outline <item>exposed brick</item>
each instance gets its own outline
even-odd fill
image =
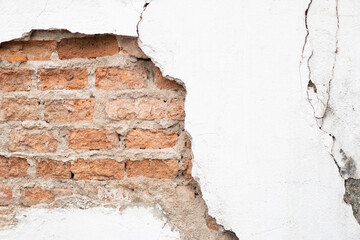
[[[136,120],[134,119],[147,120],[160,119],[165,117],[166,105],[163,100],[158,99],[154,98],[141,98],[139,99],[120,99],[111,101],[107,104],[106,111],[109,117],[110,118],[116,120]]]
[[[96,79],[95,84],[97,89],[112,90],[135,89],[146,88],[147,70],[141,67],[130,67],[126,68],[110,67],[105,67],[103,68],[98,68],[96,71]]]
[[[212,230],[218,231],[218,225],[216,221],[216,219],[209,217],[210,218],[206,221],[208,222],[206,223],[208,228]]]
[[[31,86],[31,71],[29,70],[12,70],[0,69],[0,91],[29,91]]]
[[[133,37],[122,37],[120,41],[120,50],[125,54],[132,57],[144,59],[148,59],[148,58],[140,48],[137,41],[137,38]]]
[[[191,173],[192,171],[192,161],[189,159],[185,159],[184,164],[185,170],[183,171],[183,175],[185,179],[191,179],[192,177]]]
[[[107,56],[113,55],[118,53],[119,49],[117,41],[115,36],[109,35],[105,35],[101,36],[97,36],[77,38],[70,38],[62,39],[59,44],[58,50],[58,54],[60,59],[83,58],[91,58]]]
[[[159,68],[155,68],[154,71],[154,82],[156,86],[160,89],[171,90],[184,90],[183,86],[179,84],[175,81],[168,79],[162,76],[162,74]]]
[[[192,145],[190,136],[189,136],[187,132],[185,135],[185,147],[189,149],[191,149],[191,145]]]
[[[63,68],[61,69],[43,69],[39,70],[38,77],[39,75],[38,89],[43,90],[64,90],[82,89],[88,85],[88,76],[87,69],[77,69]]]
[[[126,138],[126,148],[154,149],[167,148],[174,147],[177,141],[178,137],[177,133],[172,131],[162,130],[152,130],[138,129],[134,129],[136,130],[131,130],[127,133]]]
[[[57,41],[12,41],[8,42],[1,43],[0,50],[0,59],[5,60],[11,62],[16,62],[18,61],[23,62],[31,60],[50,60],[51,55],[56,49],[57,45]]]
[[[45,111],[44,115],[45,121],[50,122],[68,122],[86,120],[92,120],[94,115],[95,99],[75,99],[71,100],[63,100],[45,101]]]
[[[72,191],[67,189],[51,189],[31,188],[25,188],[21,190],[21,195],[20,202],[25,206],[30,206],[35,205],[41,203],[50,203],[54,201],[56,197],[61,196],[67,196],[72,194]]]
[[[92,149],[90,150],[98,149],[102,149],[115,148],[119,146],[119,141],[117,133],[114,131],[103,129],[74,129],[69,131],[68,136],[69,148],[74,149]]]
[[[2,178],[15,177],[23,177],[27,175],[27,171],[29,166],[26,159],[15,157],[7,158],[3,156],[0,156],[0,177]]]
[[[184,103],[184,99],[173,99],[167,102],[167,117],[168,119],[177,120],[184,120],[185,118]]]
[[[57,142],[52,133],[48,131],[44,130],[31,130],[15,129],[11,131],[11,136],[8,148],[11,151],[35,152],[55,152],[57,148]]]
[[[143,120],[147,120],[160,119],[165,117],[165,113],[166,105],[164,101],[159,99],[151,98],[143,98],[138,100],[138,108],[139,110],[137,118]]]
[[[12,190],[10,188],[4,187],[0,187],[0,206],[6,206],[10,204],[12,200]]]
[[[109,118],[116,120],[135,120],[137,117],[137,113],[135,103],[135,99],[117,99],[119,100],[114,100],[109,102],[106,107],[106,112]]]
[[[71,179],[70,162],[57,161],[49,159],[38,159],[36,162],[36,175],[39,177],[51,178],[62,179]]]
[[[0,101],[0,120],[14,121],[33,120],[38,120],[38,106],[39,104],[37,99],[3,99],[1,100]]]
[[[143,160],[141,161],[127,161],[127,177],[135,177],[142,176],[152,178],[174,178],[177,176],[178,170],[178,161],[176,160]]]
[[[74,175],[74,179],[100,180],[107,180],[122,179],[124,175],[124,163],[120,163],[114,160],[110,159],[102,159],[90,160],[78,159],[72,162],[71,170]]]

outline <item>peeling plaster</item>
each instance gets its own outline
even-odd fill
[[[357,47],[353,53],[349,51],[355,42],[337,41],[343,31],[350,37],[360,38],[358,33],[350,33],[359,22],[360,14],[352,4],[359,4],[353,0],[343,0],[345,8],[337,7],[335,0],[313,0],[307,18],[308,37],[304,25],[304,12],[310,6],[308,2],[270,1],[227,1],[223,2],[211,1],[206,3],[187,1],[152,1],[144,12],[144,1],[113,1],[105,2],[93,0],[84,5],[78,2],[50,0],[35,4],[25,1],[0,1],[5,11],[0,17],[2,22],[10,22],[1,26],[0,42],[17,38],[33,29],[62,29],[89,34],[100,33],[112,33],[135,36],[139,34],[139,41],[142,48],[162,70],[163,74],[186,82],[188,94],[186,106],[187,118],[186,126],[193,138],[194,164],[194,174],[199,182],[210,213],[226,228],[234,231],[240,238],[249,239],[359,239],[360,231],[349,207],[342,200],[344,186],[329,153],[342,150],[341,159],[345,159],[344,165],[353,170],[360,153],[356,148],[357,132],[346,126],[357,122],[355,117],[348,117],[348,106],[354,97],[344,105],[341,100],[349,94],[356,95],[357,84],[356,77],[349,77],[355,68]],[[317,123],[325,131],[338,139],[342,147],[337,147],[330,137],[318,128]],[[342,10],[344,15],[348,12],[354,17],[348,20],[341,16]],[[349,64],[348,54],[355,59],[353,65]],[[304,64],[300,65],[300,79],[298,72],[299,58]],[[311,43],[304,46],[304,37]],[[341,55],[342,48],[349,50]],[[350,165],[346,159],[353,159]],[[314,117],[322,121],[314,122]],[[139,16],[144,17],[140,23]]]

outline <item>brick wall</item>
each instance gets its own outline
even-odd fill
[[[0,49],[0,218],[9,223],[14,223],[14,217],[19,209],[30,207],[65,207],[72,206],[84,208],[106,204],[155,203],[160,204],[166,212],[175,216],[174,224],[181,228],[189,227],[197,221],[201,224],[197,231],[219,231],[216,223],[206,228],[206,220],[214,221],[206,212],[206,208],[196,183],[191,176],[191,145],[190,138],[184,129],[184,105],[186,92],[182,85],[163,77],[161,73],[140,49],[135,38],[110,35],[87,36],[60,31],[34,31],[29,39],[2,43]],[[176,222],[179,216],[198,218],[187,223]],[[184,209],[178,209],[179,204]]]

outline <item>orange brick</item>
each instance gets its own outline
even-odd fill
[[[0,91],[8,91],[6,92],[15,91],[29,91],[31,86],[31,71],[29,70],[12,70],[0,69]]]
[[[119,146],[119,141],[117,133],[114,131],[103,129],[74,129],[70,130],[68,136],[69,148],[74,149],[92,149],[90,150],[98,149],[102,149],[115,148]]]
[[[106,107],[106,112],[109,118],[116,120],[135,120],[137,117],[137,113],[135,103],[135,99],[117,99],[119,100],[114,100],[109,102]]]
[[[12,190],[6,187],[0,187],[0,206],[6,206],[10,204],[12,200]]]
[[[39,75],[38,89],[43,90],[63,90],[82,89],[88,85],[88,76],[87,69],[75,69],[63,68],[61,69],[43,69],[39,70],[38,77]]]
[[[31,130],[15,129],[11,131],[11,138],[9,143],[8,148],[11,151],[34,152],[55,152],[57,148],[57,142],[52,133],[48,131],[44,130]]]
[[[49,159],[38,159],[36,162],[36,175],[39,177],[51,178],[62,179],[71,179],[70,162],[57,161]]]
[[[31,188],[25,188],[21,190],[21,195],[20,202],[25,206],[30,206],[35,205],[41,203],[48,203],[48,204],[54,201],[56,197],[61,196],[67,196],[72,194],[72,191],[67,189],[51,189]]]
[[[217,220],[211,217],[209,217],[209,219],[207,221],[207,227],[212,230],[218,231],[218,225],[216,221]]]
[[[191,149],[191,145],[192,145],[190,136],[189,136],[187,132],[185,135],[185,147],[189,149]]]
[[[33,120],[38,120],[38,106],[39,104],[37,99],[3,99],[1,100],[0,101],[0,120],[14,121]]]
[[[15,177],[23,177],[27,175],[27,171],[29,166],[26,159],[15,157],[7,158],[3,156],[0,156],[0,177],[2,178]]]
[[[59,44],[58,50],[58,54],[60,59],[83,58],[91,58],[107,56],[113,55],[118,53],[119,49],[117,41],[115,36],[111,35],[105,35],[101,36],[97,36],[77,38],[70,38],[62,39]]]
[[[141,98],[143,99],[138,99],[137,102],[138,108],[139,110],[137,118],[141,120],[147,120],[160,119],[165,117],[165,111],[166,105],[164,101],[159,99],[151,98]]]
[[[137,38],[133,37],[122,37],[120,41],[120,50],[125,54],[132,57],[144,59],[148,59],[148,58],[140,48],[138,45]]]
[[[8,42],[1,43],[0,50],[0,59],[5,60],[11,62],[16,62],[18,61],[23,62],[31,60],[39,61],[46,60],[50,60],[51,55],[56,49],[57,45],[57,41],[12,41]]]
[[[173,99],[167,102],[167,117],[168,119],[177,120],[184,120],[185,118],[184,103],[184,99]]]
[[[171,90],[184,90],[183,86],[179,84],[175,81],[168,79],[162,76],[162,74],[159,68],[155,68],[154,73],[154,82],[156,86],[160,89]]]
[[[191,173],[192,171],[192,161],[189,159],[185,159],[184,163],[185,169],[183,172],[183,175],[185,179],[191,179],[192,177]]]
[[[140,161],[127,161],[127,168],[126,173],[127,171],[127,177],[135,177],[142,176],[152,178],[174,178],[177,176],[178,170],[178,161],[176,160],[144,160]]]
[[[134,130],[130,130],[127,134],[126,137],[126,148],[154,149],[167,148],[174,147],[177,141],[178,137],[177,133],[172,131],[162,130],[151,130],[138,129]]]
[[[94,115],[95,99],[76,99],[72,100],[63,100],[45,101],[45,111],[44,115],[45,121],[50,122],[68,122],[86,120],[92,120]]]
[[[147,72],[145,68],[139,67],[118,68],[116,67],[105,67],[103,68],[98,68],[96,71],[96,80],[95,82],[96,88],[106,90],[113,90],[134,89],[138,89],[145,88],[146,86]]]
[[[122,179],[124,176],[124,163],[120,163],[114,160],[110,159],[102,159],[90,160],[78,159],[72,162],[71,170],[74,175],[74,179],[100,180],[107,180]]]

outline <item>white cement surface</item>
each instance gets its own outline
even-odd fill
[[[331,139],[318,129],[312,108],[307,98],[308,71],[306,60],[317,46],[308,44],[300,67],[301,56],[305,35],[304,14],[308,1],[268,0],[242,1],[197,1],[153,0],[145,11],[139,30],[143,49],[163,71],[165,75],[180,79],[185,82],[188,92],[186,107],[187,118],[186,127],[193,139],[194,165],[193,173],[199,181],[211,215],[227,228],[233,230],[240,239],[360,239],[360,229],[354,218],[350,207],[343,202],[344,184],[330,155]],[[136,35],[136,26],[143,3],[129,4],[112,1],[69,2],[49,0],[29,3],[25,1],[2,1],[3,12],[0,16],[1,22],[8,23],[0,25],[0,42],[19,37],[32,28],[37,29],[56,28],[85,33],[99,33],[110,32],[127,35]],[[360,22],[360,14],[353,6],[355,0],[346,0],[347,10],[351,16],[345,21],[348,43],[342,42],[348,51],[359,37],[356,33],[350,33]],[[313,18],[312,26],[321,27],[318,21],[328,21],[330,31],[334,20],[332,0],[313,0],[318,3],[320,13],[324,11],[330,14],[329,20]],[[355,53],[343,52],[343,59],[354,59],[354,68],[358,62]],[[344,79],[350,71],[345,70],[336,72],[339,81]],[[320,34],[323,41],[333,41],[333,34]],[[359,75],[353,70],[354,78],[346,78],[348,82],[355,81]],[[41,215],[48,216],[41,210],[31,210]],[[88,218],[96,218],[97,214],[89,212]],[[342,83],[343,91],[351,91]],[[72,11],[76,18],[68,17]],[[313,67],[320,66],[312,62]],[[327,76],[320,72],[320,76]]]
[[[20,222],[16,228],[0,231],[0,239],[13,240],[27,239],[46,240],[97,240],[101,239],[112,240],[124,239],[131,240],[147,239],[148,240],[176,240],[180,239],[180,234],[177,230],[172,230],[166,219],[160,219],[161,213],[159,209],[147,207],[132,207],[126,209],[120,214],[119,210],[102,208],[94,208],[85,210],[77,209],[38,209],[34,208],[23,212],[18,216]]]

